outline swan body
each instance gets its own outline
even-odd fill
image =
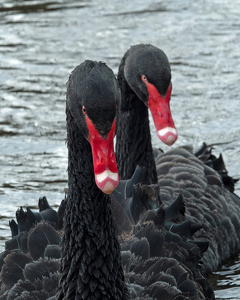
[[[183,196],[186,210],[185,217],[193,223],[203,223],[203,228],[194,235],[195,238],[203,238],[209,241],[209,248],[204,254],[203,258],[204,274],[210,274],[214,271],[227,259],[237,254],[240,250],[240,200],[238,196],[230,191],[224,186],[220,175],[214,170],[199,160],[191,153],[183,148],[176,148],[158,156],[156,160],[158,179],[161,192],[161,199],[168,206],[176,196],[181,192]]]
[[[164,209],[160,206],[153,217],[149,210],[139,218],[139,222],[134,226],[132,223],[132,232],[129,239],[124,239],[121,243],[121,256],[125,277],[130,295],[130,299],[151,299],[155,298],[160,299],[164,295],[164,299],[170,299],[174,296],[181,295],[182,299],[188,299],[188,295],[197,299],[213,299],[213,292],[208,282],[201,274],[202,270],[199,264],[203,253],[209,245],[185,238],[185,230],[182,238],[173,231],[168,231],[163,228],[164,221],[166,216],[172,219],[177,217],[176,209],[168,208]],[[29,231],[28,238],[28,250],[26,254],[19,250],[6,250],[2,255],[1,276],[2,280],[1,289],[4,294],[0,299],[11,299],[13,294],[17,300],[30,299],[34,296],[37,299],[57,299],[58,282],[61,277],[59,270],[60,266],[58,239],[63,235],[57,231],[46,221],[41,221]],[[136,192],[138,201],[145,203],[146,193],[144,188],[139,187]],[[123,211],[117,214],[122,220],[127,217],[124,208],[119,208]],[[117,200],[112,199],[115,204],[120,204]],[[178,199],[174,206],[178,206],[178,202],[182,199]],[[149,188],[149,187],[147,191],[148,195],[150,194]],[[157,193],[153,189],[152,193]],[[54,236],[56,236],[54,246]],[[18,267],[20,262],[21,268]],[[141,208],[141,212],[145,211]],[[151,221],[155,218],[155,222]],[[143,276],[139,274],[146,274]]]

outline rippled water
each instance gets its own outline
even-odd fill
[[[4,242],[10,235],[8,224],[9,219],[13,218],[17,207],[27,205],[36,208],[37,199],[45,194],[52,205],[56,207],[64,196],[63,190],[67,185],[67,152],[65,142],[65,84],[72,69],[86,59],[105,61],[116,73],[121,58],[130,45],[141,43],[151,43],[163,49],[169,57],[172,70],[173,93],[171,103],[174,120],[179,132],[179,138],[176,145],[191,143],[195,148],[199,147],[202,141],[215,145],[214,154],[222,152],[230,175],[240,178],[240,123],[239,119],[240,103],[240,67],[240,1],[217,0],[193,1],[153,1],[147,0],[115,1],[46,1],[42,0],[34,1],[0,0],[0,84],[1,88],[0,105],[0,250],[4,249]],[[240,299],[239,273],[240,261],[236,260],[225,265],[211,278],[219,299]],[[152,125],[153,144],[167,150],[159,141]],[[237,184],[236,193],[240,196],[240,184]]]

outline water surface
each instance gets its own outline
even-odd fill
[[[222,153],[230,175],[240,178],[240,126],[239,119],[240,103],[239,99],[240,57],[240,1],[219,1],[215,0],[195,1],[142,1],[138,0],[130,1],[70,1],[64,0],[50,1],[38,0],[34,1],[0,0],[0,84],[1,88],[0,103],[0,197],[1,204],[0,219],[0,250],[4,250],[4,241],[10,237],[8,221],[15,216],[16,207],[28,205],[35,208],[39,197],[45,195],[53,206],[57,207],[64,195],[64,190],[67,186],[67,159],[65,119],[65,104],[66,82],[72,69],[86,59],[105,61],[116,73],[122,56],[130,46],[139,43],[151,43],[163,49],[169,58],[172,70],[173,93],[171,103],[172,113],[180,136],[175,145],[192,144],[196,150],[203,141],[214,146],[214,154]],[[239,275],[240,263],[236,260],[223,266],[212,280],[215,285],[217,299],[240,299]],[[151,121],[153,145],[168,150],[158,139]],[[236,188],[236,193],[240,196],[240,183]]]

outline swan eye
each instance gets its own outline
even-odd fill
[[[146,83],[147,81],[148,83],[148,81],[145,75],[142,75],[141,80],[142,78],[142,81]]]
[[[86,111],[85,106],[82,106],[82,111],[85,115],[86,113]]]

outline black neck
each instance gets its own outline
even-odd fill
[[[117,127],[116,144],[116,157],[120,179],[129,179],[133,174],[137,165],[145,166],[147,171],[146,178],[148,178],[147,184],[153,183],[157,183],[157,175],[152,146],[151,141],[151,137],[149,123],[148,109],[145,105],[129,87],[123,75],[123,71],[120,66],[118,78],[120,87],[122,94],[121,104],[119,107],[118,123]]]
[[[117,236],[115,225],[110,206],[110,197],[99,190],[95,183],[93,170],[93,166],[90,143],[82,136],[69,111],[67,110],[68,149],[69,163],[68,170],[69,182],[68,199],[65,212],[64,223],[64,235],[62,243],[61,276],[58,299],[126,299],[127,292],[121,262],[120,246],[117,240]]]

